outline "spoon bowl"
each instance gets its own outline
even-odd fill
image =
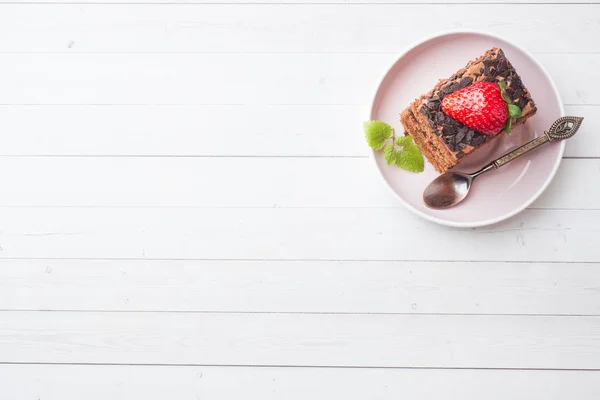
[[[424,202],[428,207],[436,209],[443,209],[451,207],[459,203],[467,196],[473,180],[473,176],[464,173],[456,172],[449,172],[439,176],[430,183],[425,190],[423,194],[423,198]]]
[[[567,139],[573,136],[579,128],[583,120],[582,117],[565,116],[558,119],[553,123],[549,130],[539,137],[534,139],[518,148],[491,162],[478,171],[471,174],[451,171],[443,174],[434,179],[426,188],[423,194],[423,200],[426,206],[433,209],[445,209],[456,205],[465,199],[472,185],[473,180],[478,176],[493,169],[497,169],[519,157],[547,143]]]

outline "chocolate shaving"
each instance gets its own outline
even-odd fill
[[[466,134],[464,139],[463,142],[467,144],[471,144],[472,142],[473,137],[475,133],[474,131],[469,129]]]
[[[444,113],[440,111],[439,110],[436,114],[436,122],[441,125],[444,123],[446,117]]]
[[[471,141],[471,145],[475,147],[477,147],[484,143],[486,141],[486,137],[483,134],[477,133],[476,134]]]
[[[522,89],[516,89],[511,96],[511,98],[516,99],[520,98],[521,97],[523,93]]]
[[[505,71],[508,70],[508,61],[505,59],[503,59],[498,62],[497,67],[498,72],[500,72],[500,73]]]
[[[466,135],[466,130],[465,132],[462,128],[460,129],[459,129],[455,136],[455,142],[458,143],[462,142],[463,139]]]
[[[443,126],[443,137],[446,137],[454,143],[456,143],[456,139],[455,141],[457,127],[453,125],[448,124]]]
[[[456,82],[450,83],[452,84],[447,85],[446,90],[449,92],[447,93],[451,93],[457,90],[458,88],[458,84]]]
[[[464,77],[464,72],[456,73],[430,97],[424,101],[419,109],[420,113],[424,115],[435,134],[440,137],[450,151],[454,152],[457,158],[464,157],[466,146],[478,147],[487,142],[490,138],[467,127],[443,113],[441,109],[441,99],[446,95],[480,81],[495,82],[504,79],[507,84],[507,92],[514,103],[523,109],[528,103],[535,108],[534,104],[516,72],[501,50],[492,58],[487,56],[478,66],[478,70],[470,76]],[[515,123],[523,119],[516,118]]]
[[[473,78],[469,77],[466,77],[462,79],[458,86],[458,89],[462,89],[468,86],[473,82]]]

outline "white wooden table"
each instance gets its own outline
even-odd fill
[[[514,4],[510,1],[444,4],[336,0],[284,5],[281,1],[73,1],[0,1],[0,400],[362,399],[558,399],[597,400],[600,396],[600,45],[600,5],[563,2]],[[556,80],[569,113],[586,117],[582,130],[569,144],[558,176],[541,199],[523,213],[494,227],[466,230],[438,227],[406,212],[379,181],[360,130],[378,79],[408,44],[437,31],[458,27],[481,29],[504,36],[534,53]]]

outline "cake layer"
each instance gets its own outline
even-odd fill
[[[410,107],[401,112],[401,121],[406,130],[413,138],[415,144],[421,149],[423,154],[434,166],[438,166],[442,169],[450,168],[455,162],[455,158],[451,151],[445,146],[440,146],[439,141],[431,131],[431,130],[422,129],[422,124],[419,123],[412,108]]]
[[[492,48],[483,55],[472,61],[449,78],[440,80],[432,90],[418,98],[406,109],[401,114],[401,121],[407,134],[412,136],[430,162],[440,172],[444,172],[458,163],[464,157],[493,140],[503,135],[503,131],[494,136],[487,136],[475,131],[446,115],[441,108],[441,100],[447,95],[475,83],[484,81],[493,82],[506,81],[506,91],[513,103],[521,108],[522,115],[513,120],[513,126],[521,124],[534,115],[537,109],[529,92],[525,87],[515,69],[510,63],[501,49],[497,48]]]

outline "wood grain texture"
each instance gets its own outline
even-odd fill
[[[135,260],[0,260],[0,310],[49,310],[235,312],[354,313],[467,314],[573,315],[600,315],[600,278],[597,272],[600,264],[555,263],[415,262],[226,261]]]
[[[196,158],[105,158],[69,157],[65,158],[45,157],[0,157],[0,171],[20,171],[16,174],[7,174],[2,181],[3,194],[0,198],[0,207],[26,206],[147,207],[260,207],[299,208],[326,207],[403,207],[381,183],[377,168],[371,158],[244,158],[218,157]],[[547,191],[531,208],[536,209],[581,209],[596,210],[600,208],[600,186],[587,184],[591,181],[600,181],[600,159],[568,159],[563,162],[556,178]]]
[[[600,211],[544,210],[528,210],[509,220],[490,227],[465,230],[444,228],[426,221],[403,209],[385,208],[200,208],[129,207],[109,208],[86,207],[0,207],[2,226],[0,258],[103,258],[195,259],[370,260],[497,261],[598,262],[600,241],[597,223]]]
[[[2,312],[0,320],[0,344],[4,361],[28,363],[113,363],[223,365],[409,367],[515,368],[600,369],[600,347],[596,344],[600,330],[600,317],[568,317],[381,315],[251,314],[35,312]]]
[[[127,105],[150,104],[173,105],[223,104],[234,105],[329,105],[333,104],[354,105],[368,104],[376,88],[377,80],[396,59],[398,54],[184,54],[138,54],[134,56],[126,54],[87,54],[0,54],[0,84],[4,89],[0,94],[0,104],[122,104]],[[573,105],[600,104],[600,90],[596,90],[595,70],[600,69],[600,54],[573,54],[568,57],[560,54],[538,54],[538,58],[556,81],[564,102]]]
[[[74,155],[87,156],[128,155],[159,156],[304,156],[367,157],[369,153],[362,131],[362,122],[368,119],[369,104],[353,106],[288,105],[258,106],[243,105],[189,106],[108,105],[0,106],[0,129],[11,134],[0,135],[0,155]],[[586,117],[578,134],[567,142],[565,157],[600,157],[600,106],[566,106],[566,114]]]
[[[141,398],[149,400],[210,398],[215,399],[258,398],[268,400],[304,400],[308,398],[342,398],[350,400],[378,399],[391,400],[408,397],[417,400],[428,400],[439,398],[458,400],[479,398],[484,393],[487,400],[529,400],[537,397],[549,400],[561,400],[572,397],[581,400],[596,400],[600,395],[600,372],[548,371],[447,370],[341,369],[206,367],[93,366],[43,365],[0,365],[0,383],[4,395],[12,399],[77,400],[84,398],[90,400],[126,400]]]
[[[600,53],[600,44],[595,38],[600,35],[600,23],[594,16],[600,12],[598,4],[489,4],[433,4],[427,5],[413,0],[413,4],[353,4],[311,5],[306,3],[291,5],[271,4],[232,5],[228,4],[169,5],[159,4],[112,5],[108,4],[16,5],[3,5],[0,17],[0,51],[21,52],[120,52],[131,53],[154,52],[213,52],[246,53],[250,52],[303,53],[385,53],[398,54],[408,46],[428,35],[451,29],[477,29],[503,36],[535,53]]]
[[[369,5],[373,6],[390,4],[409,5],[413,5],[417,2],[413,0],[378,0],[374,1],[368,0],[279,0],[156,0],[152,1],[144,0],[106,0],[101,4],[120,5],[145,5],[152,4],[183,5],[188,4],[233,6],[250,5],[254,6],[261,5],[330,5]],[[430,4],[450,4],[454,5],[463,4],[511,4],[520,3],[520,0],[471,0],[467,1],[461,0],[425,0],[421,3]],[[57,0],[23,0],[18,2],[22,4],[93,4],[99,4],[98,0],[79,0],[75,1]],[[583,3],[579,0],[530,0],[526,4],[568,4],[572,5],[587,4],[595,4],[598,2],[591,0]],[[11,5],[17,3],[15,0],[0,0],[0,4],[4,3]]]
[[[349,1],[212,1],[206,0],[0,1],[0,250],[0,398],[12,400],[261,398],[432,399],[597,399],[600,395],[600,261],[598,223],[600,216],[600,86],[595,72],[600,68],[600,4],[549,1],[518,4],[480,0],[471,2]],[[582,131],[567,144],[566,159],[551,187],[528,211],[498,225],[468,230],[441,228],[404,211],[379,182],[361,131],[377,79],[409,44],[437,31],[454,28],[477,29],[499,34],[531,51],[556,80],[569,113],[586,117]]]

